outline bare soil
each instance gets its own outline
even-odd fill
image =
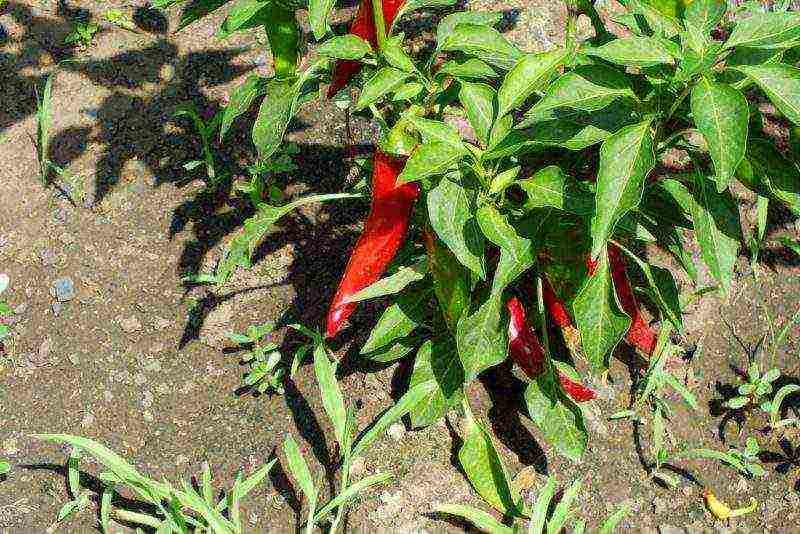
[[[106,444],[155,477],[186,478],[210,461],[219,480],[231,484],[239,468],[249,473],[274,455],[287,432],[295,435],[317,472],[326,471],[327,489],[333,484],[331,436],[309,366],[304,366],[282,395],[253,396],[241,390],[243,367],[225,345],[222,334],[258,322],[319,324],[367,208],[362,201],[305,209],[283,221],[258,252],[254,271],[238,273],[232,286],[220,295],[182,285],[182,274],[211,269],[220,251],[248,215],[247,207],[223,194],[212,195],[182,165],[202,153],[192,125],[171,115],[178,105],[191,101],[208,118],[252,68],[267,72],[262,39],[254,32],[220,42],[213,38],[221,13],[174,34],[179,9],[164,15],[146,8],[144,0],[100,1],[11,0],[0,6],[0,269],[13,280],[7,299],[17,310],[7,354],[0,357],[0,456],[11,459],[14,469],[0,484],[0,533],[96,532],[96,509],[88,509],[55,526],[56,511],[69,498],[65,482],[66,451],[30,439],[35,432],[64,432],[89,436]],[[779,248],[765,253],[756,277],[742,256],[733,290],[725,300],[709,296],[690,309],[683,344],[690,356],[673,367],[702,402],[697,413],[678,409],[670,423],[675,443],[723,450],[755,435],[766,451],[767,478],[748,480],[714,462],[683,461],[675,467],[688,471],[677,490],[662,489],[646,474],[651,428],[607,421],[608,415],[627,406],[630,380],[626,366],[616,361],[590,416],[590,450],[579,464],[566,463],[546,445],[522,409],[522,383],[507,366],[492,370],[469,390],[480,415],[494,431],[507,464],[523,487],[534,489],[552,472],[564,485],[580,474],[586,477],[580,512],[594,526],[623,503],[634,509],[621,530],[628,532],[800,532],[800,459],[786,460],[777,435],[756,432],[766,422],[758,416],[739,423],[724,419],[718,405],[737,378],[730,365],[742,365],[747,355],[735,338],[753,346],[767,330],[766,308],[780,325],[800,304],[799,258]],[[455,462],[460,416],[454,412],[444,421],[427,429],[386,436],[367,454],[364,472],[390,471],[396,479],[353,504],[347,532],[459,532],[468,526],[429,513],[433,502],[480,504]],[[343,112],[326,102],[310,104],[293,124],[290,138],[300,146],[299,169],[282,184],[288,194],[337,191],[349,173]],[[357,406],[362,429],[397,398],[409,376],[409,361],[381,367],[358,361],[357,348],[380,305],[361,309],[339,348],[345,356],[341,379],[347,398]],[[559,2],[480,0],[473,8],[506,10],[509,35],[528,51],[558,42],[564,16]],[[247,503],[247,523],[253,532],[294,532],[301,516],[299,495],[282,469],[278,467]],[[54,73],[54,124],[48,157],[67,173],[45,184],[39,176],[36,149],[36,90]],[[242,175],[254,156],[245,119],[215,152],[220,165]],[[714,522],[700,496],[705,485],[731,505],[759,501],[757,512],[732,523]],[[794,330],[774,363],[789,381],[799,382],[798,329]],[[102,29],[85,49],[63,45],[76,18],[99,20]],[[102,21],[108,8],[120,8],[138,24],[132,32]],[[793,218],[780,213],[770,219],[770,235],[796,234]],[[77,294],[61,304],[52,294],[55,280],[70,277]],[[369,143],[376,131],[366,122],[353,121],[354,139]],[[98,467],[84,459],[85,483],[92,486]],[[752,216],[752,199],[742,196],[742,212]],[[797,430],[782,439],[800,448]],[[298,339],[280,336],[287,349]]]

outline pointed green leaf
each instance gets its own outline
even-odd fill
[[[471,315],[464,314],[458,323],[456,336],[457,342],[458,354],[468,382],[472,381],[480,372],[505,360],[507,356],[507,332],[502,324],[502,301],[500,295],[492,295]]]
[[[569,53],[564,49],[556,49],[550,51],[534,54],[526,54],[506,76],[498,92],[498,116],[502,116],[521,104],[538,89],[544,86],[557,67],[564,63]]]
[[[456,516],[468,521],[481,530],[493,534],[514,534],[515,531],[499,522],[491,515],[481,510],[464,505],[446,504],[442,505],[435,505],[433,508],[434,512]]]
[[[736,177],[745,185],[761,195],[765,195],[782,203],[795,214],[800,216],[800,168],[794,163],[785,158],[772,142],[759,139],[754,139],[749,142],[745,159],[737,170]]]
[[[222,140],[235,119],[248,111],[257,97],[265,93],[269,84],[269,80],[257,75],[249,75],[245,82],[236,88],[231,95],[229,102],[225,108],[220,128],[219,138]]]
[[[529,414],[536,425],[542,433],[546,441],[561,454],[576,461],[581,457],[586,448],[588,441],[588,435],[580,408],[556,387],[551,376],[543,375],[539,378],[529,383],[525,391],[525,398]]]
[[[346,298],[344,302],[359,302],[365,300],[381,297],[398,293],[414,282],[421,280],[425,277],[428,271],[428,259],[424,257],[412,265],[405,267],[401,267],[398,271],[391,275],[381,279],[351,296]]]
[[[467,152],[465,148],[460,148],[454,145],[437,141],[434,141],[420,146],[414,151],[405,166],[403,171],[397,178],[397,185],[422,180],[428,177],[444,173],[454,166]]]
[[[503,13],[499,12],[477,11],[458,11],[444,17],[439,23],[437,29],[437,49],[440,49],[445,42],[446,38],[450,36],[459,24],[470,24],[486,26],[491,28],[500,23],[503,18]]]
[[[792,122],[796,125],[800,125],[800,69],[784,64],[775,64],[771,65],[763,65],[739,66],[735,68],[753,80],[764,92],[776,107]]]
[[[475,131],[477,139],[484,145],[486,145],[494,120],[495,114],[495,91],[491,86],[481,83],[474,83],[462,81],[459,93],[459,98],[466,112],[471,125]]]
[[[474,80],[483,80],[496,78],[497,74],[491,66],[481,60],[474,58],[470,58],[462,61],[452,60],[444,63],[435,75],[437,79],[442,77],[449,76],[461,79]]]
[[[464,372],[456,350],[455,340],[447,336],[432,341],[428,341],[421,347],[417,353],[410,381],[409,389],[421,383],[430,383],[431,387],[430,392],[417,404],[410,411],[411,426],[416,428],[427,426],[436,422],[451,408],[459,403],[463,395]]]
[[[506,515],[515,515],[519,516],[521,512],[518,505],[519,497],[511,486],[508,473],[496,449],[490,434],[479,424],[470,418],[468,420],[463,443],[458,454],[459,461],[466,475],[473,487],[487,503]]]
[[[426,306],[431,292],[430,287],[420,291],[407,291],[397,296],[395,302],[386,309],[371,332],[367,340],[360,350],[361,354],[365,355],[409,335],[423,320]]]
[[[626,127],[606,139],[600,150],[600,168],[598,173],[595,214],[591,224],[592,246],[592,257],[597,256],[613,232],[615,226],[624,215],[637,207],[641,201],[645,179],[654,166],[653,138],[650,129],[650,120]]]
[[[392,67],[383,67],[374,74],[364,85],[361,93],[355,107],[356,111],[361,110],[375,103],[383,97],[400,87],[412,74]]]
[[[595,369],[607,369],[607,356],[612,352],[628,330],[632,319],[620,309],[615,296],[610,274],[607,256],[604,252],[599,258],[594,274],[589,277],[575,299],[573,305],[575,321],[580,334],[582,346],[588,360]]]
[[[474,199],[471,192],[448,177],[444,177],[434,189],[430,191],[427,197],[427,203],[430,222],[437,234],[461,263],[481,278],[485,278],[484,247],[484,239],[473,214]]]
[[[267,159],[276,151],[283,141],[283,137],[292,115],[292,111],[297,95],[296,87],[294,81],[272,79],[267,84],[259,111],[252,130],[252,138],[261,159]]]
[[[780,48],[794,45],[800,37],[800,13],[788,11],[783,12],[759,13],[738,21],[723,47],[728,48],[745,46],[753,48]]]
[[[336,440],[340,445],[344,445],[347,414],[344,399],[336,377],[336,365],[331,363],[324,346],[320,341],[314,349],[314,367],[317,380],[320,389],[323,407],[331,422],[334,429]]]
[[[457,24],[450,34],[446,35],[440,47],[441,51],[458,51],[476,57],[492,65],[505,69],[510,69],[523,57],[523,53],[506,39],[500,32],[488,26],[465,23]]]
[[[626,77],[615,69],[602,65],[586,65],[564,74],[550,86],[544,97],[532,108],[525,115],[525,121],[533,122],[553,118],[567,118],[570,113],[555,113],[552,111],[563,108],[588,112],[593,112],[602,109],[618,98],[625,97],[635,98],[635,96]]]
[[[719,22],[723,19],[727,9],[727,4],[725,0],[693,0],[686,9],[684,16],[687,24],[692,24],[707,31],[709,31],[716,27]]]
[[[648,67],[671,63],[675,60],[670,52],[659,39],[647,37],[627,37],[613,40],[606,44],[599,47],[589,48],[582,51],[586,55],[597,57],[621,65],[627,66]]]
[[[727,187],[736,169],[744,157],[747,143],[749,115],[748,102],[741,93],[728,85],[714,82],[702,76],[691,91],[691,108],[695,123],[707,142],[715,170],[718,190],[722,191]]]
[[[351,60],[359,60],[373,51],[369,42],[353,34],[348,34],[340,36],[335,36],[321,44],[316,50],[318,54],[336,59]]]
[[[309,0],[308,9],[308,17],[315,39],[319,40],[323,38],[327,32],[329,27],[329,20],[330,14],[335,4],[335,0]]]
[[[552,165],[537,171],[533,176],[515,182],[527,195],[523,207],[527,211],[543,207],[552,207],[582,216],[591,216],[594,211],[594,201],[591,194],[584,194],[573,187],[568,176],[558,166]]]
[[[287,434],[283,446],[287,462],[287,467],[290,474],[295,478],[306,497],[310,499],[317,493],[309,468],[298,447],[292,436]]]

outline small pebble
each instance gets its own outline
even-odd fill
[[[403,439],[405,432],[405,428],[403,424],[399,423],[394,423],[389,427],[386,434],[394,440],[398,442]]]
[[[51,305],[51,309],[54,316],[59,316],[62,310],[62,304],[59,302],[55,302]]]
[[[129,316],[131,317],[120,318],[118,321],[120,326],[125,333],[133,333],[141,331],[142,325],[138,318],[135,316]]]
[[[71,301],[75,296],[75,288],[72,279],[68,277],[63,277],[56,280],[53,284],[53,295],[60,303]]]

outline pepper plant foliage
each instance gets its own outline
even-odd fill
[[[584,357],[593,373],[604,371],[617,347],[627,341],[644,360],[653,355],[656,337],[641,313],[627,274],[638,272],[639,292],[663,321],[682,331],[681,301],[673,273],[635,254],[644,244],[665,249],[696,283],[698,275],[684,238],[692,231],[704,261],[722,293],[729,289],[742,238],[738,206],[730,188],[737,182],[752,190],[763,203],[779,203],[800,215],[800,174],[797,161],[779,151],[762,128],[758,104],[767,98],[785,121],[800,125],[800,70],[795,66],[800,36],[799,12],[730,10],[725,0],[695,0],[678,10],[656,0],[624,0],[625,11],[614,18],[623,36],[611,34],[589,0],[569,0],[564,45],[536,53],[522,51],[499,32],[500,13],[454,11],[454,0],[363,0],[348,35],[333,35],[328,23],[334,0],[311,0],[301,5],[279,0],[238,0],[219,29],[223,37],[236,30],[264,26],[276,66],[274,77],[250,76],[233,94],[220,123],[223,137],[234,119],[259,104],[251,135],[262,161],[277,152],[291,118],[334,78],[332,93],[352,82],[359,86],[351,110],[373,117],[382,127],[373,179],[373,208],[357,247],[359,265],[349,265],[327,323],[330,338],[358,301],[390,295],[392,302],[375,325],[362,352],[364,357],[387,362],[415,354],[411,385],[429,383],[431,392],[410,411],[413,426],[430,425],[463,399],[466,386],[482,372],[512,357],[529,376],[525,396],[530,416],[556,450],[572,459],[582,455],[588,439],[580,405],[565,384],[581,385],[574,365]],[[275,221],[302,203],[349,197],[346,192],[274,206],[258,201],[257,212],[220,261],[214,281],[224,284],[239,266],[250,268],[250,254]],[[409,14],[427,9],[444,10],[434,36],[408,38],[401,30]],[[464,444],[466,460],[491,463],[491,441],[483,435]],[[223,5],[225,0],[204,0],[183,11],[184,25]],[[582,42],[576,38],[576,19],[581,13],[591,18],[595,37]],[[665,170],[664,157],[676,153],[686,161],[681,170]],[[304,9],[313,34],[304,39],[295,12]],[[502,492],[487,500],[509,510],[515,506]],[[533,314],[538,321],[525,322],[524,306]]]

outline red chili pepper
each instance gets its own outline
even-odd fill
[[[632,321],[626,339],[630,345],[649,356],[653,354],[657,340],[657,336],[647,323],[642,315],[630,284],[627,274],[627,263],[617,245],[609,244],[608,249],[609,264],[616,293],[624,312],[631,317]],[[590,275],[594,274],[597,262],[588,257],[587,264]]]
[[[396,179],[405,166],[405,160],[394,158],[378,150],[374,154],[372,181],[373,187],[371,208],[363,231],[354,248],[327,316],[327,337],[332,338],[340,329],[341,325],[356,308],[357,303],[345,301],[351,296],[378,280],[394,257],[402,243],[409,224],[410,214],[419,192],[419,185],[413,182],[396,187]]]
[[[542,277],[543,299],[545,306],[555,322],[561,329],[573,326],[571,318],[564,302],[557,297],[552,286],[546,277]]]
[[[375,48],[378,44],[371,0],[362,0],[351,24],[349,32],[369,42]],[[330,98],[347,85],[351,77],[361,70],[361,65],[358,61],[346,60],[340,60],[335,64],[331,84],[328,89],[328,98]],[[382,2],[385,24],[388,31],[405,0],[383,0]]]
[[[510,317],[508,330],[509,340],[509,352],[513,361],[517,364],[530,379],[534,379],[544,372],[544,364],[545,354],[532,326],[527,323],[524,307],[515,296],[506,302]],[[593,390],[579,383],[575,382],[559,371],[559,380],[565,392],[576,402],[585,402],[595,398],[596,394]]]

